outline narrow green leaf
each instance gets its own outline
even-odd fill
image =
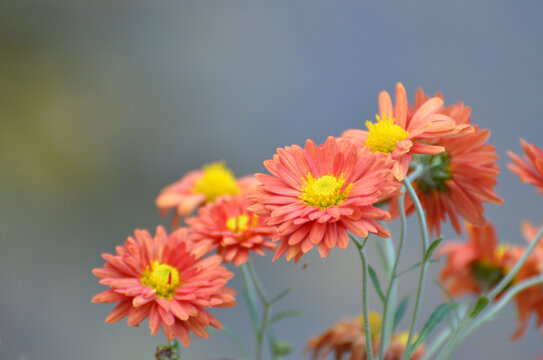
[[[398,278],[403,275],[421,266],[423,262],[419,262],[402,271],[398,273],[397,273],[395,277]],[[428,263],[431,264],[439,263],[441,261],[437,260],[429,260]]]
[[[428,261],[431,257],[434,251],[443,239],[443,237],[440,237],[432,242],[429,246],[424,256],[424,261]]]
[[[411,356],[417,348],[433,330],[433,329],[449,315],[449,313],[457,307],[457,303],[453,302],[448,302],[440,305],[436,308],[430,316],[428,320],[424,325],[419,335],[416,340],[410,349],[409,356]]]
[[[378,295],[380,299],[384,304],[385,301],[385,297],[380,285],[379,280],[375,271],[371,266],[368,266],[368,271],[373,284]]]
[[[477,300],[477,301],[474,308],[470,314],[469,317],[472,319],[476,317],[487,305],[489,303],[489,299],[485,295],[481,295]]]
[[[284,357],[292,353],[295,349],[292,345],[287,342],[276,342],[271,345],[273,355],[276,357]]]
[[[408,304],[409,300],[409,296],[405,296],[402,300],[398,306],[394,317],[393,330],[394,332],[399,323],[403,317],[407,309]]]
[[[270,325],[277,321],[288,317],[301,316],[302,314],[301,312],[297,311],[284,311],[282,312],[277,314],[270,319],[268,325]]]
[[[280,300],[288,294],[291,290],[291,288],[289,287],[283,291],[270,301],[269,304],[270,306],[274,304]]]

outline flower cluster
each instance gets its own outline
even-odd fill
[[[247,209],[251,204],[246,197],[249,191],[256,186],[256,180],[252,175],[237,180],[230,170],[222,163],[213,163],[200,170],[191,171],[180,180],[161,191],[156,200],[157,207],[164,216],[173,207],[174,213],[172,224],[175,230],[168,235],[163,227],[158,226],[155,238],[144,230],[136,230],[135,238],[129,237],[124,245],[116,248],[117,254],[102,254],[106,262],[103,268],[94,269],[93,273],[100,279],[100,283],[111,288],[93,297],[92,302],[105,303],[120,302],[106,318],[106,323],[117,322],[128,315],[128,325],[137,326],[148,317],[152,336],[162,328],[168,341],[178,338],[185,347],[190,343],[190,331],[201,337],[209,337],[204,327],[211,326],[222,329],[222,324],[205,309],[212,307],[229,307],[235,305],[235,292],[224,285],[234,276],[222,264],[231,261],[237,266],[247,261],[250,251],[263,255],[267,249],[274,249],[275,245],[269,240],[273,235],[274,229],[263,224],[263,220]],[[199,206],[198,215],[186,220],[187,226],[181,226],[180,219],[191,214]],[[217,255],[210,254],[217,249]]]
[[[152,336],[162,329],[169,342],[177,338],[185,347],[190,344],[190,332],[204,338],[208,337],[206,326],[221,328],[221,323],[209,312],[209,308],[235,306],[235,292],[226,285],[234,275],[226,266],[240,267],[245,279],[245,293],[253,320],[258,309],[251,294],[253,285],[262,300],[262,319],[254,322],[257,346],[257,360],[261,359],[264,334],[274,335],[268,326],[285,313],[268,320],[268,308],[289,291],[268,300],[250,265],[251,254],[266,255],[266,251],[275,251],[272,262],[282,257],[297,262],[314,247],[323,259],[335,248],[346,249],[351,241],[355,242],[363,264],[364,294],[367,300],[367,278],[368,272],[384,305],[384,318],[376,313],[369,314],[366,302],[363,316],[340,322],[322,334],[309,340],[306,350],[314,360],[324,359],[331,354],[337,359],[365,360],[378,350],[380,360],[421,359],[425,354],[424,337],[458,305],[454,299],[436,309],[417,338],[414,321],[409,333],[393,333],[397,319],[391,320],[387,306],[395,306],[399,263],[404,237],[403,230],[396,256],[392,236],[385,223],[400,217],[403,226],[407,216],[417,212],[421,227],[423,259],[408,270],[420,268],[421,274],[418,290],[422,290],[432,252],[440,239],[429,245],[428,233],[440,236],[443,224],[450,223],[457,234],[462,235],[461,222],[465,221],[467,241],[445,241],[436,252],[447,259],[439,277],[448,296],[454,298],[469,294],[480,296],[477,311],[502,300],[515,299],[519,323],[512,339],[521,337],[534,314],[539,328],[543,326],[543,245],[539,244],[543,231],[526,221],[522,230],[530,243],[526,246],[499,244],[495,228],[485,216],[484,204],[503,204],[495,189],[499,173],[498,156],[494,147],[487,143],[491,132],[471,123],[471,109],[460,102],[446,106],[440,92],[431,98],[419,88],[410,104],[403,84],[397,83],[394,103],[386,90],[379,94],[376,122],[366,121],[366,129],[348,129],[339,137],[328,137],[322,145],[308,138],[303,146],[293,145],[277,149],[276,153],[263,163],[267,172],[237,179],[224,163],[217,162],[189,172],[160,192],[155,202],[163,217],[173,210],[171,234],[159,225],[154,236],[140,229],[112,254],[103,254],[106,264],[92,271],[108,289],[93,297],[93,303],[119,303],[106,318],[107,324],[128,317],[128,325],[137,326],[148,317]],[[521,139],[525,155],[508,154],[512,161],[508,168],[543,194],[543,150]],[[388,239],[390,259],[384,259],[388,283],[385,297],[374,269],[368,266],[365,251],[366,240],[370,235]],[[456,326],[442,355],[458,344],[456,337],[471,332],[461,327],[468,322],[460,321]],[[289,344],[269,343],[275,359],[291,351]],[[418,291],[412,319],[417,319],[422,291]],[[439,344],[428,348],[428,353],[438,350]],[[475,310],[470,319],[479,315]]]

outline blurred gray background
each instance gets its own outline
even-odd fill
[[[496,223],[502,240],[521,243],[519,224],[524,217],[540,223],[543,218],[542,198],[506,170],[505,149],[520,151],[519,136],[543,146],[541,111],[543,85],[542,1],[421,1],[199,1],[144,1],[2,0],[0,10],[0,359],[46,360],[152,359],[155,346],[165,342],[163,335],[150,336],[146,321],[140,328],[129,327],[123,322],[107,326],[103,321],[113,306],[89,303],[92,296],[105,289],[90,272],[103,264],[100,253],[111,252],[138,228],[150,229],[169,222],[159,217],[153,201],[161,188],[208,161],[225,160],[238,176],[263,171],[262,161],[271,157],[277,147],[304,142],[308,137],[318,142],[374,118],[379,90],[394,91],[395,83],[402,80],[411,99],[418,86],[429,92],[442,91],[448,104],[461,100],[473,107],[473,123],[492,130],[491,142],[498,148],[502,170],[498,191],[507,205],[487,207],[488,217]],[[302,351],[306,340],[342,318],[355,316],[361,311],[360,264],[353,248],[335,251],[323,262],[315,251],[303,257],[298,267],[282,259],[272,264],[271,257],[253,258],[270,294],[291,286],[295,290],[276,310],[302,309],[304,317],[286,320],[275,326],[278,337],[292,342],[298,348],[289,359],[307,358]],[[532,328],[522,340],[510,344],[509,337],[516,327],[515,308],[510,306],[502,319],[484,327],[464,344],[454,359],[532,359],[543,350],[540,334]],[[183,359],[215,359],[239,354],[227,337],[214,332],[208,341],[193,337],[193,344],[183,352]],[[239,331],[253,345],[242,297],[237,308],[213,311],[219,319]],[[412,220],[407,251],[401,269],[417,261],[420,250],[416,223]],[[431,283],[424,299],[423,320],[443,298]],[[416,272],[402,278],[400,292],[414,292]],[[242,289],[238,272],[231,287]],[[448,226],[444,235],[456,238]],[[378,306],[378,299],[372,294],[371,305]],[[371,262],[379,269],[374,251]]]

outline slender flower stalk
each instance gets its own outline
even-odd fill
[[[257,307],[255,289],[250,276],[247,263],[243,263],[240,267],[246,291],[246,300],[247,302],[255,336],[255,338],[258,331]]]
[[[256,353],[256,359],[261,360],[262,358],[263,339],[268,325],[268,320],[271,303],[268,301],[262,286],[258,280],[249,260],[240,266],[243,275],[244,281],[248,296],[247,296],[250,308],[251,316],[253,319],[253,328],[257,342]],[[260,322],[257,318],[257,306],[255,296],[255,288],[262,302],[262,312]]]
[[[507,292],[499,302],[486,312],[487,313],[471,326],[463,333],[464,328],[469,325],[470,321],[462,321],[440,355],[439,360],[445,360],[451,357],[456,349],[465,339],[471,333],[484,323],[492,319],[495,314],[500,310],[517,294],[523,290],[538,283],[543,282],[543,277],[538,276],[527,280],[515,286]],[[528,247],[523,255],[511,270],[493,290],[488,293],[487,297],[490,302],[506,288],[535,249],[543,237],[543,226]]]
[[[362,265],[363,275],[362,283],[363,291],[362,295],[363,297],[363,315],[364,331],[366,342],[366,350],[367,360],[374,360],[373,351],[371,331],[369,331],[370,327],[370,322],[368,300],[369,302],[368,281],[367,282],[368,274],[368,263],[366,254],[365,250],[365,246],[367,241],[367,236],[361,244],[355,237],[351,236],[351,238],[357,246],[361,261]]]
[[[526,280],[510,289],[500,300],[500,301],[490,308],[487,312],[460,335],[457,339],[453,339],[452,346],[447,346],[439,356],[438,360],[446,360],[450,358],[458,346],[470,335],[478,328],[485,323],[492,320],[495,315],[501,310],[519,293],[526,289],[535,285],[543,283],[543,274]]]
[[[530,244],[526,250],[524,254],[515,265],[500,282],[487,296],[489,300],[493,300],[510,282],[518,272],[532,253],[539,243],[543,235],[543,226],[538,233],[535,238]]]
[[[403,245],[407,230],[405,210],[403,200],[404,195],[401,195],[399,200],[399,205],[401,221],[401,232],[397,254],[393,263],[385,300],[383,312],[383,323],[381,331],[381,340],[379,348],[378,359],[383,359],[390,337],[392,333],[393,321],[392,315],[394,311],[395,303],[392,296],[397,287],[397,278],[396,274],[403,248]]]
[[[271,304],[267,299],[264,290],[262,286],[258,280],[252,267],[250,261],[246,263],[249,274],[260,297],[263,305],[261,319],[259,328],[257,332],[257,340],[256,359],[261,360],[262,356],[262,351],[264,334],[266,330],[268,323],[268,317]]]
[[[428,260],[425,255],[429,245],[429,237],[425,214],[420,202],[409,180],[410,179],[404,179],[403,184],[411,197],[417,212],[422,239],[422,261],[416,300],[408,338],[404,352],[401,360],[405,360],[409,358],[411,350],[411,347],[417,324],[418,316],[420,309],[426,276],[428,263]]]
[[[507,305],[507,303],[513,299],[513,297],[522,291],[534,285],[543,283],[543,274],[524,281],[510,289],[501,300],[486,312],[484,316],[483,316],[467,329],[459,338],[457,342],[459,344],[465,340],[470,334],[483,324],[493,319],[496,314]]]
[[[432,344],[428,347],[422,360],[430,360],[451,334],[452,330],[451,328],[445,328],[438,334]]]

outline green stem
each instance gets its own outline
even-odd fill
[[[490,301],[494,299],[505,287],[509,285],[510,282],[518,272],[522,266],[534,250],[539,243],[543,235],[543,226],[537,234],[534,240],[530,244],[521,258],[502,280],[500,282],[487,296]]]
[[[359,253],[362,265],[363,275],[362,284],[363,292],[362,290],[363,304],[363,314],[364,330],[366,342],[366,350],[367,360],[373,360],[373,350],[371,333],[371,329],[369,319],[369,310],[368,303],[369,299],[368,282],[368,265],[367,258],[365,250],[365,245],[367,241],[367,236],[362,244],[353,236],[350,237],[356,245]]]
[[[407,177],[408,181],[411,182],[417,179],[418,178],[426,171],[423,165],[417,164],[414,171]]]
[[[258,321],[256,297],[254,286],[250,280],[251,278],[247,265],[247,263],[243,263],[240,267],[244,283],[245,289],[244,296],[245,294],[246,301],[248,305],[249,313],[251,320],[254,334],[255,332],[255,338],[257,335],[259,326]]]
[[[252,267],[250,261],[247,261],[247,268],[250,276],[256,289],[262,301],[262,314],[259,328],[257,332],[257,337],[256,360],[262,360],[262,352],[264,335],[266,331],[267,324],[270,305],[265,294],[262,286],[258,280]]]
[[[493,319],[493,318],[499,311],[503,309],[512,298],[522,291],[534,285],[543,283],[543,275],[539,275],[528,279],[511,288],[501,299],[480,318],[461,334],[456,341],[453,341],[453,345],[448,349],[444,349],[439,358],[446,360],[451,357],[455,349],[470,335],[478,328],[485,323]]]
[[[424,354],[422,360],[428,360],[432,359],[432,357],[437,351],[451,333],[452,332],[451,328],[446,328],[442,330],[442,332],[438,334],[432,343],[427,349]]]
[[[517,292],[521,291],[525,287],[520,287],[531,280],[528,280],[512,288],[502,300],[486,313],[486,315],[474,324],[463,334],[457,339],[457,335],[461,333],[465,326],[469,325],[469,321],[461,323],[453,336],[448,342],[445,348],[438,359],[448,359],[465,338],[468,335],[485,322],[490,320],[494,314],[504,306],[510,298],[507,296],[514,296],[513,290],[521,288]],[[528,258],[535,249],[543,237],[543,226],[528,247],[521,258],[517,262],[513,268],[487,296],[490,302],[505,289],[524,264]]]
[[[269,303],[266,296],[263,288],[256,276],[250,261],[247,261],[247,268],[249,272],[250,276],[261,299],[263,301],[264,305],[269,305]]]
[[[395,301],[395,297],[392,296],[397,287],[397,279],[396,275],[403,248],[403,245],[407,230],[406,223],[406,218],[404,202],[404,195],[401,195],[398,200],[399,202],[399,206],[401,222],[401,232],[397,254],[396,256],[390,272],[390,277],[384,304],[383,315],[383,319],[381,333],[381,340],[379,348],[378,359],[382,360],[385,354],[385,350],[388,346],[389,340],[392,332],[393,322],[394,320],[392,314],[394,313]]]
[[[408,338],[401,360],[405,360],[409,358],[411,351],[411,347],[417,324],[418,316],[420,309],[427,271],[428,264],[428,260],[425,255],[429,245],[429,239],[428,230],[426,222],[425,214],[419,199],[408,178],[404,178],[403,183],[412,200],[416,210],[418,217],[422,240],[422,260],[421,271],[420,273],[418,287],[414,310]]]

